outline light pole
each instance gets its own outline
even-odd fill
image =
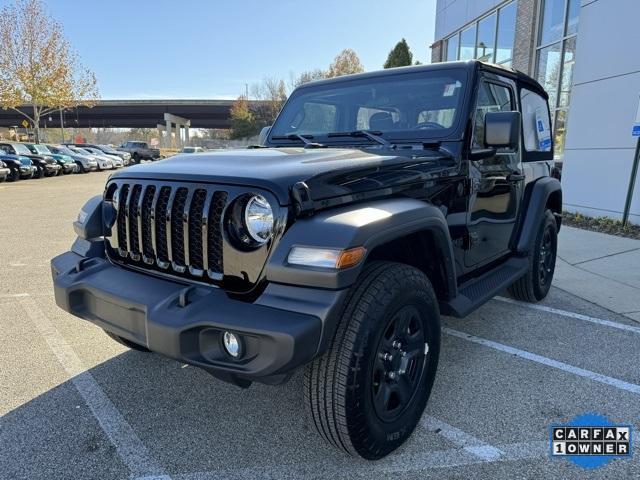
[[[63,109],[61,108],[59,109],[60,117],[60,122],[61,134],[62,140],[61,138],[61,143],[64,143],[65,139],[64,137],[65,135],[64,129],[63,114]]]

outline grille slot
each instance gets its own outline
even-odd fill
[[[220,281],[224,272],[222,226],[223,217],[228,198],[228,192],[200,186],[194,187],[172,184],[130,183],[120,183],[117,195],[117,214],[112,242],[122,262],[146,269],[163,271],[180,276]]]

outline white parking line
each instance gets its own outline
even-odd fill
[[[640,327],[631,326],[625,324],[593,317],[577,313],[554,308],[542,305],[527,303],[504,297],[494,297],[494,299],[501,302],[515,305],[534,310],[546,312],[562,316],[589,322],[622,330],[640,334]]]
[[[445,327],[441,330],[447,334],[500,351],[514,355],[524,359],[548,366],[579,376],[636,394],[640,394],[640,385],[638,385],[621,380],[577,367],[539,355],[512,347],[503,344]]]
[[[131,427],[98,384],[92,375],[85,368],[75,352],[32,298],[24,296],[19,299],[21,305],[46,342],[49,348],[70,377],[71,381],[81,395],[102,429],[115,447],[117,452],[125,465],[129,468],[132,477],[149,477],[158,480],[170,480],[170,478],[158,463],[153,459],[144,445]]]
[[[503,453],[499,449],[483,441],[472,435],[429,415],[424,415],[421,421],[421,425],[428,430],[432,432],[437,433],[458,446],[484,460],[497,460]]]
[[[174,475],[174,480],[234,480],[261,480],[265,478],[303,478],[320,471],[324,477],[329,478],[336,476],[343,478],[358,475],[368,478],[374,478],[381,474],[406,473],[418,473],[431,469],[449,468],[469,465],[484,464],[499,461],[514,461],[549,457],[549,441],[535,441],[533,442],[507,444],[498,446],[502,454],[498,458],[484,459],[463,449],[452,449],[421,452],[417,454],[393,454],[374,463],[358,459],[347,459],[340,463],[331,461],[321,462],[286,464],[282,463],[235,469],[231,468],[205,472],[198,472]]]

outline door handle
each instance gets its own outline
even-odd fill
[[[516,173],[510,173],[506,178],[507,181],[510,182],[514,182],[521,181],[525,179],[525,175],[524,174]]]

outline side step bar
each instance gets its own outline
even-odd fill
[[[528,257],[513,257],[501,265],[477,278],[471,280],[461,285],[458,291],[458,296],[449,301],[440,304],[440,309],[442,314],[456,317],[464,317],[471,313],[521,277],[526,273],[529,267]]]

